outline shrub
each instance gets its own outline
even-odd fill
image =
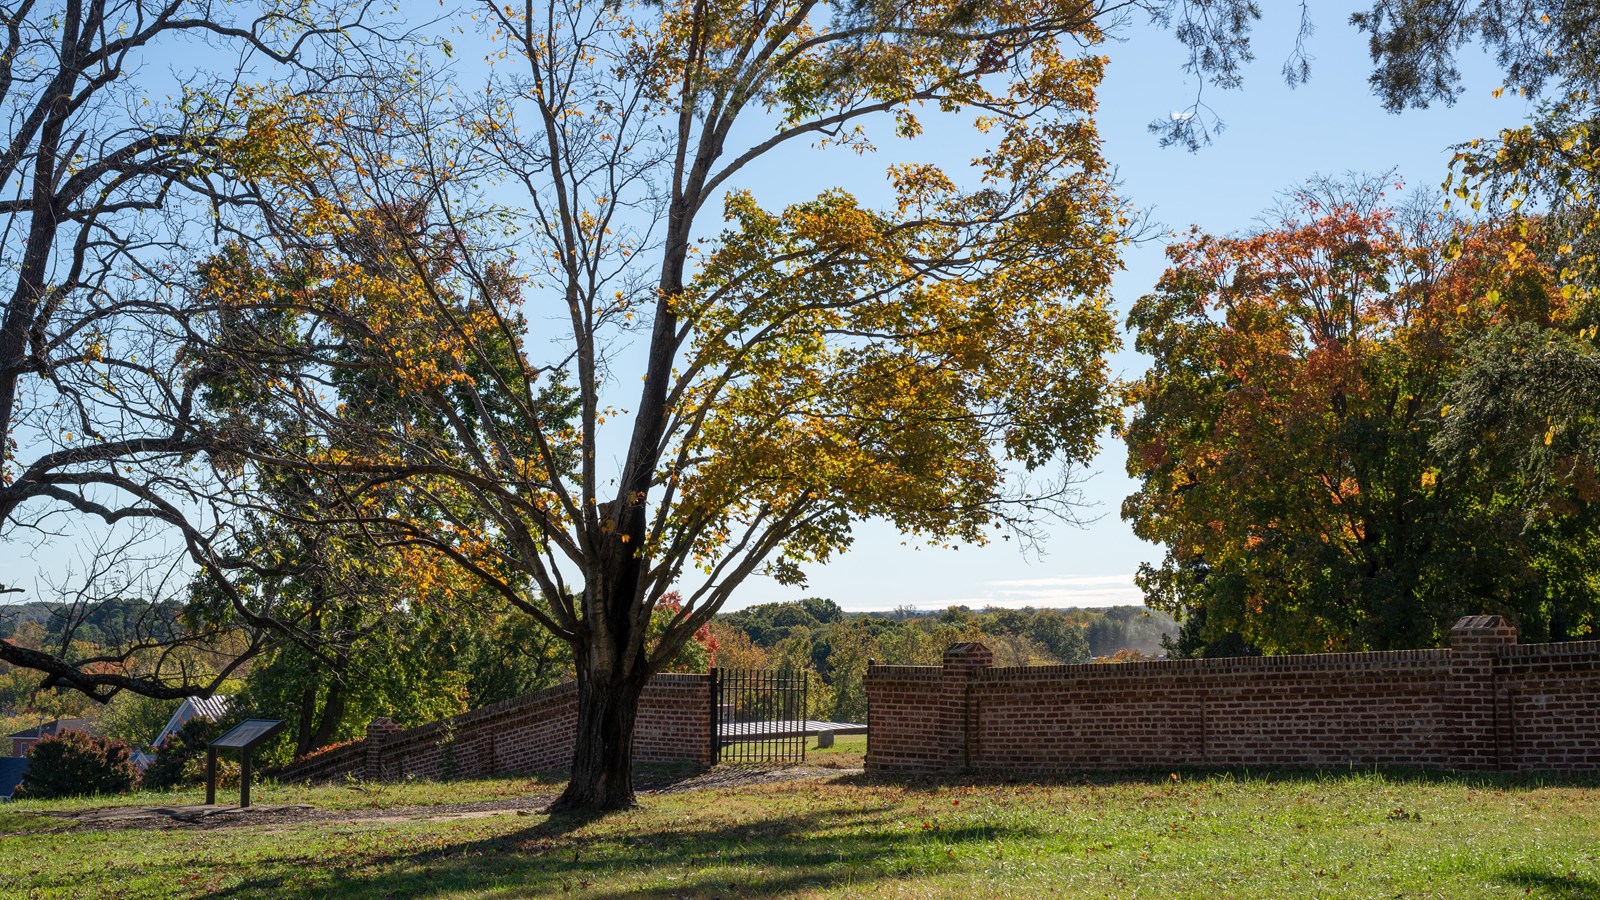
[[[143,784],[146,789],[160,790],[204,783],[204,762],[207,745],[221,733],[221,724],[197,717],[188,721],[156,749],[154,759],[145,770]],[[219,759],[219,780],[227,781],[227,764]]]
[[[134,787],[139,774],[132,762],[129,746],[125,743],[76,731],[65,731],[38,741],[28,753],[28,767],[14,795],[18,798],[41,799],[111,793],[126,793]]]

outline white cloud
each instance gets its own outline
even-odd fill
[[[985,582],[979,595],[958,597],[917,605],[918,609],[935,610],[954,605],[962,605],[977,609],[988,607],[1004,608],[1099,607],[1143,604],[1143,593],[1134,583],[1132,574],[1116,575],[1068,576],[1022,579],[1004,579]]]
[[[1001,589],[1030,588],[1067,588],[1105,586],[1133,586],[1133,576],[1125,574],[1117,575],[1083,576],[1070,576],[1024,579],[1009,579],[986,582],[989,587]]]

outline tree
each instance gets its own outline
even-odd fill
[[[1451,103],[1462,90],[1456,54],[1475,39],[1491,52],[1503,72],[1506,86],[1521,93],[1538,94],[1554,81],[1559,89],[1594,90],[1600,87],[1600,14],[1588,0],[1482,0],[1445,4],[1416,0],[1375,0],[1370,10],[1352,16],[1351,22],[1370,35],[1370,49],[1375,68],[1370,82],[1386,107],[1393,111],[1440,102]]]
[[[1493,223],[1510,223],[1519,241],[1544,243],[1542,259],[1555,273],[1555,287],[1573,311],[1560,328],[1494,328],[1481,335],[1467,353],[1468,364],[1446,398],[1451,412],[1433,447],[1450,466],[1490,472],[1504,487],[1504,499],[1522,513],[1525,533],[1545,544],[1539,560],[1557,594],[1537,622],[1556,638],[1587,633],[1592,619],[1583,612],[1594,585],[1573,582],[1572,574],[1590,570],[1596,544],[1594,422],[1600,419],[1594,360],[1600,323],[1600,56],[1600,12],[1593,4],[1568,0],[1532,0],[1523,4],[1483,3],[1450,7],[1404,2],[1362,21],[1373,33],[1374,58],[1381,62],[1374,80],[1391,108],[1450,98],[1460,81],[1451,59],[1456,47],[1476,34],[1493,50],[1506,76],[1505,88],[1542,101],[1530,123],[1457,146],[1445,187],[1455,201],[1485,212]]]
[[[466,687],[470,706],[476,708],[513,698],[573,679],[574,673],[570,647],[540,626],[537,621],[512,607],[501,605],[488,621],[455,633],[456,667],[467,679]]]
[[[875,651],[875,644],[865,622],[860,619],[840,620],[829,627],[827,637],[826,673],[829,702],[823,714],[828,720],[842,722],[865,722],[867,713],[865,689],[865,676],[868,663]]]
[[[36,377],[69,400],[19,427],[7,405],[0,438],[45,441],[0,498],[0,522],[15,529],[22,503],[58,502],[77,515],[170,528],[191,563],[217,582],[236,615],[228,630],[145,633],[102,660],[0,647],[3,656],[102,697],[126,687],[172,696],[197,691],[282,635],[305,646],[313,636],[227,587],[240,559],[233,509],[262,468],[307,467],[352,479],[354,495],[399,491],[411,503],[329,521],[379,545],[439,552],[574,648],[584,713],[565,808],[631,803],[630,736],[636,695],[746,576],[765,567],[787,579],[848,546],[851,522],[876,515],[933,540],[978,541],[996,521],[1023,534],[1041,506],[1070,516],[1071,486],[1058,477],[1030,486],[1009,475],[1085,459],[1109,413],[1102,353],[1115,338],[1100,302],[1124,226],[1091,123],[1101,27],[1138,8],[1173,24],[1195,73],[1235,85],[1256,9],[1251,2],[820,4],[506,7],[482,7],[496,72],[474,109],[437,73],[419,72],[408,88],[335,18],[276,3],[250,24],[223,22],[220,4],[69,2],[66,16],[11,31],[43,52],[7,54],[49,76],[11,82],[51,86],[17,100],[11,235],[26,236],[19,286],[0,339],[0,391],[15,405],[15,378]],[[187,268],[151,259],[197,235],[195,227],[163,232],[148,211],[182,215],[181,195],[214,207],[195,224],[241,231],[249,261],[228,275],[308,259],[323,270],[284,303],[315,306],[306,362],[290,383],[256,385],[340,440],[299,452],[208,420],[192,406],[200,358],[272,374],[282,361],[205,353],[230,311],[263,303],[226,290],[165,293]],[[968,178],[916,163],[892,167],[881,209],[835,189],[777,210],[734,188],[747,168],[801,142],[864,152],[874,137],[916,138],[926,108],[960,114],[991,138]],[[198,85],[155,124],[100,103],[125,84],[121,64],[161,35],[200,34],[290,68],[321,45],[319,64],[265,86]],[[354,365],[386,374],[401,405],[423,406],[452,433],[406,434],[406,417],[379,424],[337,406],[321,380]],[[518,303],[550,297],[566,330],[545,357],[467,371],[517,328]],[[133,583],[141,567],[119,537],[96,593],[180,594],[187,574]],[[539,390],[571,370],[583,411],[575,427],[540,430]],[[706,576],[653,644],[647,628],[660,599],[686,571]],[[480,201],[510,188],[528,194],[511,216]],[[214,665],[160,651],[176,642],[201,646]],[[241,198],[263,219],[247,225],[227,214]],[[628,337],[649,334],[642,360],[623,353]],[[727,219],[719,235],[704,219],[720,201]],[[79,418],[69,430],[50,415],[66,408]],[[63,149],[96,151],[80,169]]]
[[[96,722],[97,731],[106,737],[121,741],[138,750],[147,750],[182,701],[162,700],[146,697],[130,692],[122,692],[103,708]]]
[[[1541,329],[1526,327],[1495,329],[1472,343],[1461,371],[1445,398],[1451,412],[1431,443],[1445,468],[1474,472],[1497,485],[1500,500],[1521,524],[1520,536],[1538,549],[1533,561],[1540,578],[1525,586],[1544,606],[1526,620],[1533,639],[1565,640],[1592,637],[1600,628],[1600,612],[1595,609],[1595,559],[1600,550],[1600,400],[1600,343],[1592,309],[1578,327]]]
[[[1485,208],[1497,218],[1522,216],[1524,204],[1540,206],[1539,228],[1559,248],[1553,257],[1565,297],[1592,300],[1599,270],[1600,219],[1595,216],[1600,176],[1600,10],[1586,0],[1525,0],[1519,4],[1495,0],[1443,5],[1411,0],[1378,0],[1370,12],[1353,16],[1353,22],[1372,35],[1373,85],[1388,108],[1425,107],[1435,101],[1451,102],[1462,89],[1454,54],[1475,37],[1494,54],[1505,78],[1496,96],[1507,90],[1542,102],[1530,123],[1458,146],[1444,188],[1476,210]]]
[[[363,532],[339,526],[406,507],[411,516],[429,515],[454,527],[481,529],[482,524],[441,496],[436,507],[402,501],[398,486],[377,487],[316,464],[362,452],[327,433],[293,406],[275,402],[269,384],[321,382],[345,416],[366,426],[430,434],[442,452],[462,453],[439,416],[402,402],[381,379],[371,378],[360,357],[334,353],[326,371],[304,369],[305,317],[292,300],[325,275],[306,259],[293,259],[273,268],[252,268],[241,243],[234,242],[205,267],[199,291],[210,297],[254,296],[268,302],[221,304],[218,329],[225,335],[205,351],[211,375],[202,382],[201,401],[221,422],[248,420],[256,437],[252,478],[259,500],[237,522],[234,553],[257,561],[256,569],[230,586],[254,608],[274,608],[278,620],[296,622],[295,632],[264,655],[248,676],[243,703],[292,721],[286,737],[295,758],[341,738],[378,713],[393,716],[404,724],[418,724],[464,711],[470,675],[457,670],[457,647],[483,643],[485,629],[509,640],[497,656],[514,670],[515,629],[504,627],[505,604],[482,593],[480,583],[418,547],[370,541]],[[237,619],[235,605],[204,577],[196,583],[189,618],[222,627]],[[484,355],[466,368],[486,381],[508,367],[523,332],[518,328],[478,343]],[[538,393],[539,428],[564,428],[576,409],[560,379],[553,379]],[[339,236],[369,275],[380,276],[386,264],[380,238],[354,227]],[[563,670],[541,646],[531,681],[520,671],[525,690],[545,685]],[[504,401],[487,389],[477,398],[497,409]],[[413,355],[407,365],[418,368],[429,361]],[[296,459],[308,465],[273,464],[277,459]],[[469,316],[472,303],[452,297]],[[493,697],[513,696],[497,685]],[[474,662],[481,667],[489,655],[480,653]]]
[[[1138,535],[1167,545],[1167,559],[1139,574],[1151,605],[1178,613],[1203,608],[1205,643],[1233,634],[1269,652],[1404,648],[1436,644],[1457,615],[1487,611],[1510,614],[1532,635],[1558,619],[1588,619],[1593,602],[1562,586],[1582,576],[1545,567],[1551,536],[1525,532],[1520,517],[1509,514],[1498,484],[1477,467],[1448,466],[1429,446],[1453,411],[1446,400],[1473,337],[1515,323],[1542,328],[1569,323],[1573,310],[1561,293],[1539,239],[1514,222],[1468,230],[1428,213],[1400,215],[1382,205],[1381,179],[1349,186],[1319,182],[1300,192],[1274,226],[1244,237],[1218,238],[1200,234],[1169,252],[1174,264],[1129,315],[1139,349],[1154,356],[1153,368],[1129,392],[1139,409],[1126,429],[1130,470],[1142,486],[1123,506]]]
[[[1392,112],[1451,102],[1464,90],[1456,56],[1466,47],[1479,47],[1491,53],[1504,76],[1503,88],[1524,96],[1563,96],[1587,105],[1600,89],[1600,16],[1590,0],[1482,0],[1442,3],[1426,0],[1373,0],[1369,9],[1352,14],[1349,22],[1368,35],[1373,70],[1368,82],[1383,105]],[[1196,97],[1188,108],[1157,119],[1148,126],[1164,146],[1177,145],[1197,152],[1223,123],[1203,99],[1206,88],[1237,89],[1243,85],[1243,65],[1256,58],[1250,33],[1262,10],[1253,0],[1219,0],[1206,3],[1150,4],[1157,19],[1170,26],[1187,51],[1184,69],[1196,78]],[[1307,82],[1312,74],[1310,40],[1314,32],[1314,3],[1300,3],[1297,33],[1280,71],[1290,86]]]
[[[417,614],[395,613],[365,627],[324,635],[315,653],[296,644],[284,644],[268,652],[252,667],[237,701],[241,706],[290,722],[284,763],[334,742],[353,738],[374,718],[386,715],[407,726],[421,725],[468,710],[467,676],[455,669],[451,634],[468,629],[464,622],[447,622],[439,609]]]
[[[381,541],[426,546],[446,556],[571,645],[578,665],[579,726],[572,778],[556,809],[613,808],[631,804],[631,732],[639,693],[751,573],[798,582],[805,566],[849,547],[851,523],[870,516],[941,543],[984,541],[997,525],[1026,536],[1039,514],[1071,515],[1074,494],[1064,472],[1093,455],[1096,436],[1114,417],[1103,354],[1116,343],[1114,325],[1104,305],[1128,213],[1116,197],[1089,117],[1103,61],[1087,49],[1102,38],[1094,8],[1044,2],[1017,6],[669,3],[648,13],[601,5],[486,6],[496,70],[477,107],[440,109],[446,86],[420,72],[418,97],[379,98],[285,116],[285,105],[264,97],[257,116],[277,125],[286,155],[317,164],[261,173],[261,207],[270,211],[278,248],[252,248],[251,268],[269,270],[293,257],[322,274],[315,289],[295,298],[322,317],[305,352],[335,347],[400,399],[449,424],[449,438],[376,427],[322,401],[316,390],[274,388],[302,417],[338,434],[343,459],[316,459],[322,470],[405,486],[430,514],[373,513],[361,525]],[[838,186],[771,210],[736,183],[755,161],[809,141],[835,150],[870,150],[868,125],[913,140],[923,107],[965,113],[989,145],[967,176],[914,162],[889,167],[886,203],[867,205]],[[504,333],[519,308],[542,328],[562,327],[552,355],[524,345],[518,371],[472,374],[488,336]],[[555,371],[569,371],[581,407],[573,428],[542,428],[534,397]],[[489,210],[474,189],[491,179],[528,190],[515,214]],[[663,597],[674,588],[684,601],[654,642],[647,628]],[[617,354],[614,342],[638,334],[645,344],[640,357]],[[466,509],[482,531],[439,516],[438,509]],[[352,230],[375,236],[378,250],[340,240]],[[724,226],[713,234],[703,221],[721,199]],[[300,371],[332,370],[332,349]],[[247,306],[260,300],[229,291],[222,303]],[[242,273],[213,280],[219,294]]]
[[[713,664],[720,668],[764,670],[770,667],[772,659],[771,648],[754,641],[747,630],[723,621],[714,621],[711,626],[711,633],[717,644],[717,649],[712,658]]]
[[[44,672],[44,687],[67,686],[102,701],[126,688],[169,699],[210,690],[264,645],[279,622],[233,598],[244,631],[178,627],[189,565],[206,573],[225,591],[231,574],[251,564],[226,553],[231,511],[247,489],[231,454],[248,448],[249,434],[220,428],[198,408],[196,352],[208,342],[209,310],[188,302],[185,250],[230,227],[235,174],[251,162],[236,104],[248,76],[300,72],[308,89],[322,89],[307,63],[349,49],[367,30],[361,3],[237,4],[200,0],[67,0],[61,4],[7,3],[0,12],[0,100],[6,124],[0,161],[5,267],[0,289],[0,540],[51,542],[83,541],[82,571],[51,584],[65,627],[52,645],[35,648],[0,639],[0,660]],[[93,643],[75,639],[101,607],[137,606],[112,629],[99,622]],[[16,585],[0,585],[3,594],[26,592]]]

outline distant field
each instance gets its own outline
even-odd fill
[[[852,896],[979,897],[1600,897],[1600,783],[1593,780],[1355,773],[1295,774],[1153,774],[1020,784],[960,779],[882,783],[848,771],[812,770],[807,779],[754,784],[760,773],[719,772],[672,792],[644,795],[642,809],[594,821],[553,820],[531,809],[559,785],[519,778],[361,788],[260,788],[258,804],[312,803],[319,821],[267,817],[246,827],[73,826],[45,813],[80,804],[19,803],[0,808],[0,896],[487,897],[536,895],[681,897]],[[812,763],[848,763],[859,748],[813,754]]]

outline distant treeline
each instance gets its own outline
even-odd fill
[[[87,604],[41,601],[0,605],[0,639],[11,639],[21,633],[47,646],[58,646],[75,641],[104,646],[128,642],[135,638],[154,640],[168,639],[173,635],[182,610],[177,603],[153,604],[144,600],[110,598]]]
[[[221,692],[235,696],[236,713],[286,719],[291,727],[263,753],[265,762],[280,763],[324,744],[357,738],[373,716],[387,715],[406,725],[417,725],[573,678],[572,660],[562,645],[528,620],[488,608],[468,610],[400,610],[331,659],[315,657],[291,646],[275,650],[242,666]],[[703,671],[712,664],[733,668],[784,669],[811,674],[810,713],[834,720],[862,721],[866,711],[863,681],[869,658],[883,664],[938,665],[946,648],[959,641],[981,641],[994,651],[996,665],[1037,665],[1135,658],[1162,653],[1163,638],[1178,631],[1168,616],[1140,608],[983,610],[955,607],[936,612],[901,609],[886,613],[847,613],[831,600],[809,598],[795,602],[759,605],[716,617],[709,631],[688,644],[673,670]],[[0,635],[28,647],[68,647],[71,656],[117,658],[112,648],[173,626],[182,612],[177,606],[113,601],[89,607],[87,616],[70,604],[38,602],[0,606]],[[88,717],[106,734],[140,746],[149,741],[178,704],[121,693],[105,707],[70,689],[41,689],[41,673],[0,663],[0,724],[10,732],[56,717]]]
[[[257,754],[264,764],[279,764],[326,744],[358,738],[372,718],[385,715],[411,727],[536,690],[573,677],[571,658],[562,644],[526,617],[514,617],[488,603],[464,609],[402,609],[355,630],[342,643],[326,642],[318,656],[292,644],[277,647],[241,665],[217,692],[234,698],[235,714],[285,719],[290,726]],[[47,649],[69,659],[100,659],[101,670],[135,669],[160,650],[128,650],[143,638],[156,642],[175,633],[184,612],[181,604],[112,599],[86,605],[47,601],[0,605],[0,636],[28,649]],[[103,734],[145,748],[179,704],[179,700],[155,700],[123,690],[104,705],[66,687],[45,688],[43,673],[0,661],[0,734],[8,734],[56,718],[86,718]],[[203,673],[213,660],[198,650],[189,654],[190,669]],[[695,665],[694,654],[686,650],[686,665]],[[699,667],[707,665],[703,648],[699,650]],[[248,639],[241,629],[238,644]]]
[[[806,598],[795,602],[762,604],[718,616],[712,625],[713,657],[717,665],[732,668],[785,669],[813,674],[811,715],[834,720],[862,721],[866,711],[863,681],[868,660],[894,665],[939,665],[944,650],[958,641],[979,641],[990,647],[999,666],[1066,664],[1145,657],[1162,653],[1163,639],[1177,635],[1177,625],[1165,614],[1131,606],[1090,609],[988,609],[981,611],[959,606],[932,613],[903,608],[890,613],[847,613],[830,599]]]

